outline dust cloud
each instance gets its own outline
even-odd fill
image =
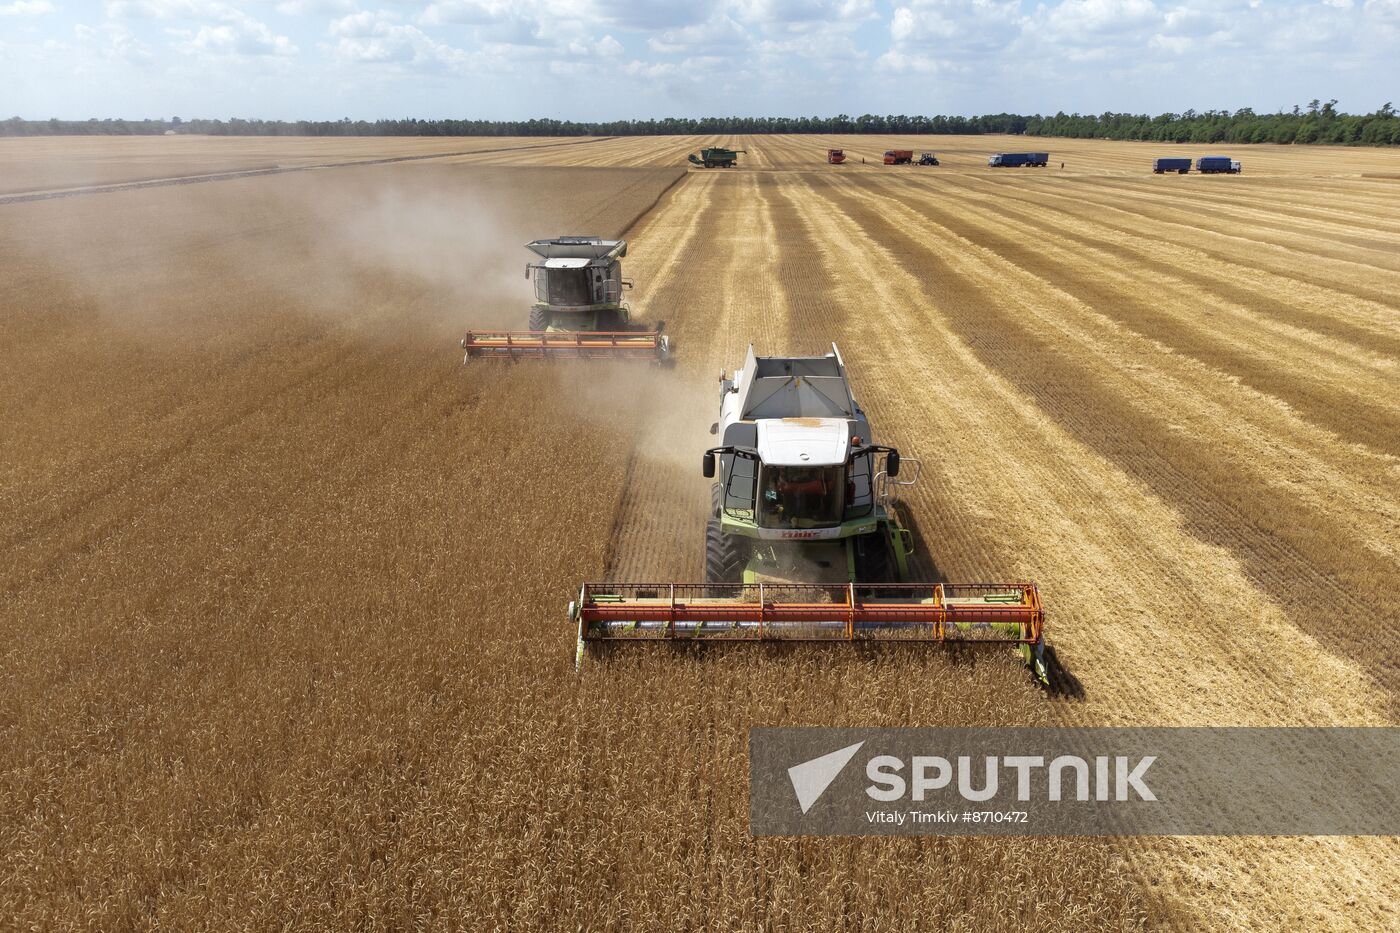
[[[106,324],[137,328],[155,338],[189,314],[188,300],[198,300],[214,320],[241,329],[267,310],[347,327],[357,336],[453,341],[467,327],[523,327],[532,295],[523,271],[529,255],[522,247],[527,240],[559,232],[537,228],[538,198],[511,200],[508,187],[490,169],[453,176],[425,166],[401,170],[348,170],[119,193],[10,206],[0,231],[8,250],[22,255],[21,265],[39,270],[51,290],[57,281],[67,290],[56,303],[80,307]],[[236,283],[236,291],[209,295],[210,282]]]

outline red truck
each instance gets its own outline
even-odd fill
[[[913,160],[913,154],[912,150],[888,150],[884,153],[883,164],[890,165],[911,164]]]
[[[830,164],[840,164],[844,162],[846,158],[842,149],[827,149],[827,162]]]

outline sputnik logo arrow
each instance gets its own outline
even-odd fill
[[[858,743],[801,763],[788,769],[788,774],[802,812],[806,813],[823,794],[865,742]]]

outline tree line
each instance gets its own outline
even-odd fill
[[[1002,113],[976,116],[840,115],[832,117],[719,117],[605,121],[408,119],[309,121],[276,121],[252,119],[151,119],[27,120],[17,117],[0,122],[0,136],[201,134],[227,136],[598,136],[805,133],[844,134],[1007,134],[1188,143],[1283,143],[1363,145],[1400,145],[1400,116],[1389,101],[1372,114],[1348,114],[1336,110],[1337,100],[1314,101],[1286,112],[1261,114],[1249,109],[1159,114],[1155,116],[1127,113],[1030,115]]]

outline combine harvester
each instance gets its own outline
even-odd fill
[[[746,150],[733,150],[717,147],[701,149],[699,159],[693,154],[688,155],[688,161],[692,164],[706,168],[731,168],[737,164],[737,154],[746,153]]]
[[[469,331],[461,342],[467,363],[474,358],[515,359],[576,358],[636,359],[660,363],[669,360],[669,340],[659,330],[649,331],[631,326],[629,305],[621,297],[622,289],[632,287],[632,282],[622,279],[620,259],[626,255],[627,241],[575,236],[564,236],[531,242],[526,246],[541,259],[526,265],[526,278],[533,278],[536,300],[530,311],[527,331]]]
[[[915,484],[921,465],[892,448],[873,444],[867,417],[853,398],[842,358],[835,346],[823,357],[756,357],[750,346],[744,367],[731,379],[721,374],[721,420],[711,429],[724,443],[704,453],[703,474],[717,477],[705,534],[705,581],[701,583],[585,583],[567,613],[577,628],[577,668],[590,644],[613,641],[707,642],[712,641],[961,642],[1013,644],[1039,683],[1049,685],[1042,610],[1035,583],[962,584],[909,582],[913,535],[900,520],[897,488]]]

